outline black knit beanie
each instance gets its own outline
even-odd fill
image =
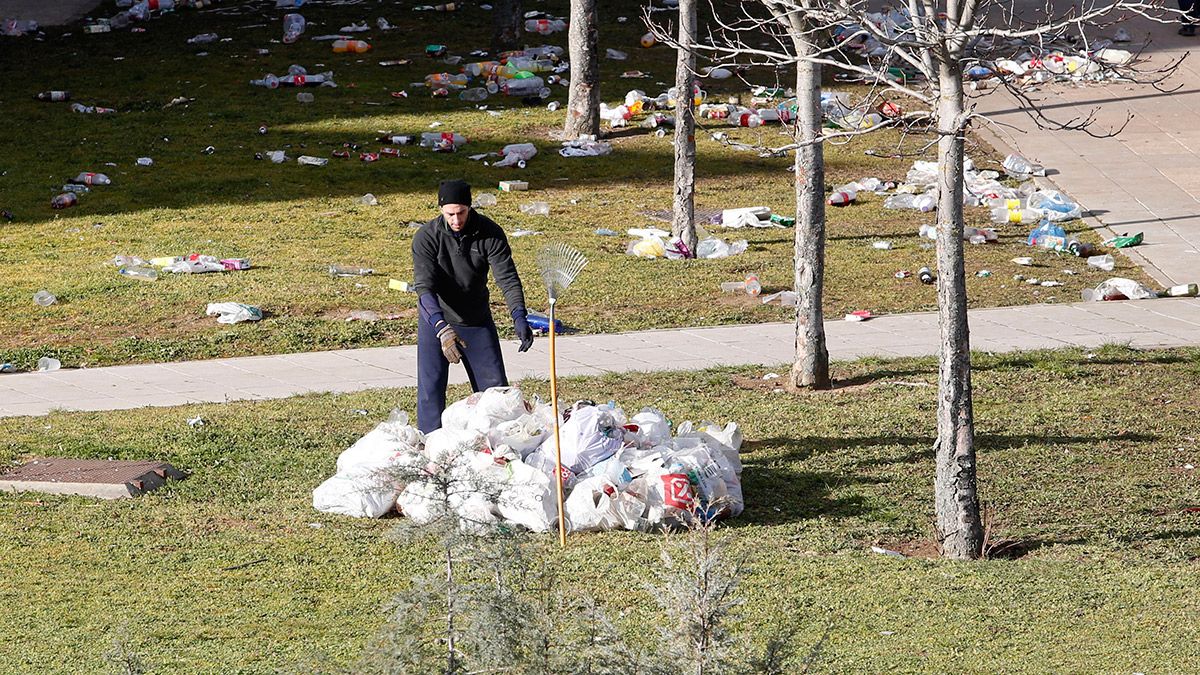
[[[472,202],[471,192],[471,188],[469,184],[463,180],[447,180],[440,183],[438,194],[438,202],[440,207],[449,204],[456,204],[470,206]]]

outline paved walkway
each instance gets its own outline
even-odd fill
[[[39,415],[54,410],[103,410],[282,397],[311,392],[348,392],[375,388],[415,386],[415,346],[393,347],[20,374],[0,376],[0,416]],[[1144,301],[1045,305],[975,310],[970,313],[972,348],[982,351],[1005,351],[1123,343],[1146,348],[1200,344],[1200,298]],[[557,340],[559,375],[705,368],[716,365],[759,365],[778,369],[792,360],[793,334],[791,323],[748,325],[564,337]],[[859,323],[832,321],[825,324],[830,354],[835,361],[869,356],[892,357],[935,354],[938,341],[938,320],[936,312],[885,316]],[[546,339],[539,339],[527,354],[516,354],[514,341],[503,345],[511,379],[547,377],[549,363]],[[451,369],[451,382],[466,382],[464,369],[457,365]]]
[[[1195,53],[1184,60],[1176,73],[1158,89],[1149,84],[1117,83],[1046,86],[1032,95],[1050,118],[1060,121],[1081,120],[1095,113],[1093,132],[1103,134],[1118,129],[1132,116],[1120,134],[1110,138],[1097,138],[1086,133],[1040,129],[1007,91],[998,90],[975,99],[979,109],[997,124],[986,127],[1002,143],[1052,170],[1049,179],[1093,214],[1090,223],[1117,233],[1145,232],[1145,245],[1123,251],[1147,270],[1158,282],[1169,285],[1200,280],[1200,126],[1195,115],[1200,108],[1200,61]],[[1178,37],[1175,26],[1137,20],[1125,24],[1135,40],[1132,45],[1118,45],[1134,52],[1142,50],[1152,68],[1161,68],[1200,45],[1200,37]]]

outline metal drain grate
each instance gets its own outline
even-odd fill
[[[185,475],[168,463],[155,461],[93,460],[49,457],[33,459],[17,468],[0,474],[0,491],[27,491],[53,494],[78,495],[109,499],[137,496],[161,487],[168,478],[182,479]]]

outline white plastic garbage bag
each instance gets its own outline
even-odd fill
[[[410,482],[397,498],[395,503],[403,515],[419,525],[423,525],[432,522],[445,514],[445,501],[434,484],[426,481]]]
[[[515,387],[492,387],[481,393],[476,404],[472,409],[470,418],[467,424],[467,429],[486,434],[498,424],[517,419],[529,412],[520,389]]]
[[[511,461],[506,466],[509,476],[496,504],[498,511],[504,520],[523,526],[534,532],[545,532],[555,527],[557,520],[556,488],[550,476],[521,461]]]
[[[476,453],[480,452],[488,446],[484,436],[475,431],[450,429],[444,427],[428,434],[425,439],[424,454],[426,459],[433,465],[432,470],[448,471],[461,462],[470,461]]]
[[[464,430],[468,428],[474,415],[474,409],[482,395],[479,391],[451,404],[444,409],[441,418],[441,429]]]
[[[516,419],[500,422],[494,426],[488,434],[489,443],[493,447],[504,445],[510,446],[523,458],[536,449],[546,440],[551,431],[539,418],[532,414],[526,414]]]
[[[640,447],[648,448],[661,445],[669,441],[671,435],[670,424],[663,413],[655,408],[648,407],[643,409],[631,418],[630,422],[637,426],[637,431],[629,433],[633,442]]]
[[[561,456],[563,466],[569,468],[577,474],[584,473],[592,466],[614,455],[621,447],[624,430],[617,428],[611,413],[597,406],[585,406],[576,409],[560,428]],[[543,444],[544,451],[554,452],[552,437],[548,448]]]
[[[404,485],[405,476],[413,474],[424,460],[420,453],[423,439],[421,432],[408,424],[408,416],[396,410],[388,420],[378,425],[340,454],[337,460],[337,472],[313,491],[313,507],[319,511],[359,517],[378,518],[390,511]]]
[[[209,303],[206,307],[206,316],[218,316],[217,322],[223,324],[234,324],[246,321],[260,321],[263,316],[261,309],[247,304],[231,302],[222,302],[218,303]]]
[[[533,143],[506,144],[501,150],[502,159],[492,164],[493,167],[504,167],[513,166],[529,160],[536,156],[538,151],[536,147]]]

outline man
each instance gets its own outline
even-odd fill
[[[413,241],[414,289],[418,296],[418,426],[425,434],[441,427],[441,415],[444,410],[449,364],[463,362],[474,392],[482,391],[490,387],[508,385],[496,327],[490,310],[487,277],[489,267],[504,296],[522,352],[527,351],[533,343],[533,334],[527,322],[523,290],[505,233],[495,222],[471,208],[471,188],[464,180],[451,180],[440,183],[438,197],[441,215],[418,229]]]

